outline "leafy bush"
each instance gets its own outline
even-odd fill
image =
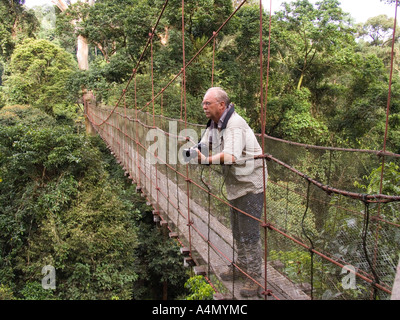
[[[132,295],[132,283],[138,277],[133,268],[134,261],[133,250],[137,244],[135,221],[135,212],[130,199],[134,188],[126,189],[120,180],[110,177],[96,141],[82,134],[75,133],[73,127],[57,124],[55,120],[36,108],[25,106],[12,106],[0,110],[0,231],[0,282],[7,288],[11,288],[17,298],[28,299],[110,299],[114,297],[129,299]],[[57,289],[48,297],[49,292],[44,292],[40,285],[42,277],[41,271],[44,265],[53,265],[56,270]],[[2,296],[10,296],[4,288]]]
[[[72,55],[68,53],[62,48],[47,40],[37,40],[28,38],[16,47],[10,61],[8,69],[9,74],[4,82],[9,104],[29,104],[41,108],[48,113],[52,114],[52,108],[54,104],[65,102],[67,95],[66,84],[73,71],[77,69],[77,65]]]
[[[212,300],[213,298],[214,291],[211,285],[207,282],[203,276],[195,276],[188,279],[188,280],[185,284],[185,288],[187,288],[190,292],[190,293],[186,298],[186,300]]]

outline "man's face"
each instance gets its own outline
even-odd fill
[[[211,119],[215,122],[219,122],[218,121],[222,115],[225,109],[225,103],[223,102],[218,102],[217,98],[216,97],[216,93],[213,91],[209,91],[204,97],[202,104],[203,109],[207,118]]]

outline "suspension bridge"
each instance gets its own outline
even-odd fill
[[[246,299],[239,294],[244,280],[225,281],[218,275],[232,262],[236,271],[255,282],[260,288],[257,298],[269,300],[350,299],[390,299],[395,290],[396,271],[400,250],[399,229],[400,196],[360,193],[354,185],[358,178],[387,163],[400,163],[400,155],[381,150],[363,150],[313,146],[283,140],[266,135],[264,131],[264,78],[260,78],[261,133],[257,135],[268,167],[268,182],[264,180],[264,213],[259,222],[263,245],[263,279],[254,279],[234,263],[237,252],[230,225],[230,211],[232,206],[225,196],[225,178],[220,165],[202,165],[184,162],[180,157],[182,149],[197,143],[206,126],[187,122],[185,115],[178,120],[154,113],[154,103],[172,83],[181,80],[182,96],[182,112],[186,115],[185,86],[185,74],[194,58],[207,46],[212,44],[219,32],[246,1],[242,2],[192,59],[186,62],[183,37],[183,65],[172,80],[157,94],[152,85],[152,99],[145,106],[127,105],[125,97],[131,82],[136,82],[136,73],[146,51],[150,50],[152,67],[154,33],[169,1],[166,1],[142,54],[127,84],[115,106],[106,106],[90,92],[83,94],[87,131],[100,135],[136,188],[153,208],[154,222],[181,245],[182,260],[195,274],[205,276],[215,290],[215,299]],[[262,6],[260,0],[260,39],[262,36]],[[184,1],[182,1],[182,28],[184,28]],[[144,110],[153,105],[153,113]],[[261,56],[260,61],[261,75],[263,61]]]

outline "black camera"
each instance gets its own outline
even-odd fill
[[[198,143],[197,145],[191,148],[185,149],[183,149],[183,157],[185,162],[189,162],[192,159],[197,158],[198,155],[197,150],[198,150],[204,155],[207,157],[208,155],[208,149],[207,145],[202,143]]]

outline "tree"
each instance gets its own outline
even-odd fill
[[[330,122],[330,130],[338,133],[354,147],[360,147],[359,143],[362,143],[361,148],[367,148],[378,149],[382,147],[386,115],[388,92],[389,73],[382,60],[376,54],[365,52],[365,54],[358,53],[355,57],[354,64],[354,68],[349,70],[346,86],[346,90],[343,94],[344,101],[342,105],[337,106]],[[391,102],[390,131],[394,135],[389,135],[388,144],[392,149],[393,152],[397,152],[400,140],[395,136],[398,131],[399,95],[397,94],[398,82],[398,76],[394,75]]]
[[[75,61],[71,55],[61,48],[46,40],[41,40],[27,39],[17,46],[11,58],[9,66],[9,74],[4,83],[8,97],[8,104],[29,104],[43,109],[48,113],[52,113],[54,105],[60,103],[65,103],[65,99],[67,95],[65,86],[70,76],[76,67]]]
[[[36,32],[37,38],[41,39],[45,39],[50,41],[54,41],[59,44],[59,39],[56,38],[55,29],[56,31],[56,18],[55,7],[51,5],[46,4],[41,6],[35,6],[31,9],[34,11],[35,15],[38,20],[40,24],[40,29]]]
[[[89,66],[88,58],[89,50],[87,38],[79,32],[79,24],[85,17],[85,13],[87,9],[87,6],[92,6],[95,2],[95,0],[86,0],[78,1],[78,3],[70,5],[64,0],[52,0],[53,3],[59,8],[62,13],[71,18],[70,22],[73,26],[74,31],[77,35],[77,50],[76,57],[77,55],[78,66],[80,70],[88,70]]]
[[[63,0],[53,0],[61,12],[58,18],[57,23],[58,33],[64,36],[69,33],[77,39],[77,57],[80,70],[89,70],[89,44],[92,44],[102,55],[106,62],[110,62],[111,57],[117,52],[122,50],[120,58],[124,59],[124,54],[135,61],[138,57],[151,29],[154,7],[144,0],[125,0],[121,1],[111,0],[104,0],[100,1],[90,0],[75,1],[74,3],[70,4]]]
[[[187,277],[182,261],[182,256],[179,251],[179,244],[168,237],[165,231],[155,226],[150,211],[143,206],[139,209],[141,213],[138,220],[139,225],[138,232],[138,240],[139,244],[135,249],[134,253],[136,261],[135,269],[138,275],[138,279],[135,284],[134,299],[173,299],[181,293]]]
[[[390,42],[391,44],[392,39],[394,22],[394,18],[388,18],[387,15],[381,15],[374,17],[370,18],[363,24],[360,32],[360,36],[367,37],[370,41],[370,46],[385,46]]]
[[[59,125],[53,118],[36,108],[25,106],[9,106],[0,110],[0,209],[0,281],[2,285],[0,295],[4,293],[4,288],[11,288],[17,298],[47,298],[40,289],[41,271],[45,265],[52,265],[56,270],[57,287],[53,298],[64,299],[110,299],[116,296],[122,299],[131,299],[132,282],[138,277],[133,269],[134,261],[133,250],[137,244],[136,237],[135,217],[138,213],[131,201],[134,190],[130,182],[127,188],[122,181],[111,175],[99,149],[100,142],[83,134],[76,134],[73,127]]]
[[[121,1],[107,0],[97,2],[88,9],[86,17],[80,24],[80,33],[87,38],[88,43],[92,44],[98,53],[98,59],[105,62],[101,71],[108,82],[112,82],[121,83],[127,80],[132,73],[132,68],[138,60],[148,39],[151,28],[158,13],[158,7],[153,7],[149,5],[148,1],[138,0],[127,0]]]
[[[353,35],[354,31],[346,20],[349,16],[341,10],[339,1],[335,0],[325,0],[318,2],[315,8],[308,0],[298,0],[298,1],[284,4],[284,10],[277,13],[279,25],[285,31],[291,33],[283,38],[285,46],[280,46],[279,51],[284,63],[290,65],[290,69],[294,70],[297,80],[297,89],[301,88],[305,78],[309,73],[312,66],[320,57],[328,58],[333,56],[337,52],[355,41]]]
[[[23,5],[26,0],[0,0],[0,18],[2,22],[0,26],[0,55],[4,60],[8,60],[11,55],[16,44],[17,44],[23,39],[27,37],[33,37],[35,32],[38,28],[39,24],[33,12],[34,11],[27,11]]]
[[[229,23],[230,27],[226,32],[218,37],[216,49],[216,56],[215,67],[216,73],[215,80],[216,84],[220,84],[226,89],[239,112],[248,119],[250,124],[255,131],[260,129],[260,106],[259,102],[260,86],[260,51],[259,47],[260,43],[259,35],[260,29],[259,6],[251,3],[243,6]],[[268,44],[268,24],[263,23],[263,42]],[[263,11],[263,20],[268,21],[267,15]],[[266,57],[267,46],[264,46],[264,56]]]

